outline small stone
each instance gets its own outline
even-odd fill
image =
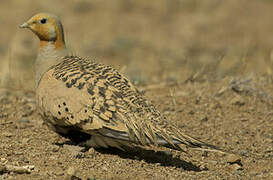
[[[16,151],[13,153],[16,155],[22,155],[23,153],[24,152]]]
[[[6,158],[2,158],[0,159],[1,163],[5,164],[7,161],[7,159]]]
[[[107,171],[109,169],[105,166],[101,167],[102,170]]]
[[[33,165],[25,165],[27,166],[22,166],[25,168],[30,170],[34,170],[35,166]]]
[[[95,154],[96,153],[95,149],[91,147],[90,149],[89,147],[88,154]]]
[[[60,147],[56,145],[55,144],[52,148],[52,152],[58,152],[60,149]]]
[[[28,138],[23,138],[21,142],[23,143],[21,144],[27,144],[28,143],[30,139]]]
[[[162,113],[164,114],[162,115],[167,116],[171,114],[169,111],[166,111]]]
[[[100,154],[93,148],[89,148],[89,149],[85,151],[85,155],[83,156],[88,157],[90,158],[93,157],[97,155],[99,156]]]
[[[238,96],[234,97],[231,101],[231,104],[234,105],[242,106],[246,104],[245,103],[244,99],[240,96]]]
[[[243,169],[240,165],[236,164],[233,164],[231,167],[232,170],[235,171],[242,171]]]
[[[201,163],[200,168],[202,171],[207,171],[209,169],[207,165],[206,164],[202,164]]]
[[[247,155],[247,151],[245,150],[241,150],[239,153],[240,155],[245,156]]]
[[[263,179],[267,176],[265,175],[260,173],[256,175],[256,178]]]
[[[55,175],[58,176],[63,176],[64,174],[64,172],[62,171],[59,171],[55,172]]]
[[[27,173],[27,174],[31,173],[32,169],[33,171],[35,167],[34,165],[18,166],[9,165],[5,165],[6,171],[7,171],[11,174],[12,173],[24,174]]]
[[[24,117],[20,119],[16,122],[23,123],[29,123],[30,122],[28,118]]]
[[[210,160],[209,163],[213,165],[217,165],[218,162],[213,160]]]
[[[67,170],[67,174],[72,176],[76,174],[76,169],[73,167],[69,167]]]
[[[234,173],[240,176],[242,176],[244,172],[241,170],[236,170]]]
[[[5,132],[4,131],[3,136],[8,137],[12,137],[13,134],[9,132]]]
[[[250,174],[248,175],[253,176],[257,176],[259,173],[255,171],[252,171],[248,173]]]
[[[201,122],[207,122],[208,121],[208,117],[206,116],[201,118]]]
[[[241,165],[241,158],[238,156],[234,154],[229,154],[228,156],[227,154],[226,161],[227,163],[232,164],[238,163],[237,164]]]
[[[73,167],[69,167],[67,170],[67,174],[65,178],[65,180],[79,180],[82,179],[77,176],[77,170]]]

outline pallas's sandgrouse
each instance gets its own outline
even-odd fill
[[[91,61],[91,60],[75,56],[69,56],[66,48],[62,24],[58,17],[54,15],[46,13],[39,13],[32,17],[19,27],[29,29],[37,35],[40,40],[40,47],[35,66],[36,96],[37,106],[42,117],[46,124],[53,130],[63,136],[67,137],[76,142],[86,142],[86,145],[96,147],[116,147],[121,149],[125,146],[141,145],[145,146],[149,145],[162,146],[182,151],[182,145],[189,147],[205,149],[214,147],[185,134],[165,118],[136,88],[129,80],[112,67]]]

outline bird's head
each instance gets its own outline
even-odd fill
[[[19,26],[22,28],[27,28],[29,29],[37,35],[40,40],[41,44],[41,46],[45,45],[49,42],[53,42],[56,47],[56,48],[60,48],[64,47],[64,41],[63,28],[61,22],[57,16],[47,13],[39,13],[30,18],[29,20],[21,25]]]

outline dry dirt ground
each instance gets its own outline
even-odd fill
[[[95,0],[91,1],[85,0],[42,0],[2,0],[0,9],[0,179],[202,179],[273,179],[273,50],[272,30],[273,26],[273,2],[268,0],[231,0],[227,1],[211,0],[160,0],[156,2],[144,0],[121,0],[111,1]],[[73,53],[112,65],[128,76],[158,108],[170,120],[187,133],[206,142],[236,153],[236,157],[213,152],[202,152],[189,149],[185,153],[156,147],[130,149],[127,153],[116,149],[88,149],[78,146],[48,130],[36,110],[33,82],[33,64],[37,52],[38,42],[30,31],[17,29],[19,25],[35,13],[47,11],[56,14],[63,20],[67,44]]]
[[[71,174],[76,177],[84,179],[200,179],[244,179],[273,178],[273,148],[272,143],[273,133],[273,117],[272,102],[273,94],[272,79],[249,77],[249,79],[228,79],[213,83],[200,83],[190,82],[183,84],[174,84],[143,87],[146,94],[170,120],[174,122],[187,133],[205,141],[231,151],[237,152],[239,158],[233,159],[226,155],[213,152],[208,153],[190,150],[186,153],[157,148],[139,149],[133,149],[129,152],[123,152],[116,149],[85,149],[72,143],[65,139],[61,139],[44,125],[40,117],[35,110],[34,94],[29,92],[8,93],[2,90],[0,100],[1,159],[1,163],[16,166],[34,166],[30,173],[5,173],[0,171],[0,179],[58,179],[71,178]]]

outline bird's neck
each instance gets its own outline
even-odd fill
[[[36,60],[35,66],[35,84],[37,88],[39,83],[39,82],[44,73],[48,71],[51,67],[62,61],[63,57],[69,54],[68,53],[68,52],[65,46],[65,45],[64,41],[57,41],[59,40],[53,41],[42,41],[42,39],[40,42],[40,46],[39,53]]]

